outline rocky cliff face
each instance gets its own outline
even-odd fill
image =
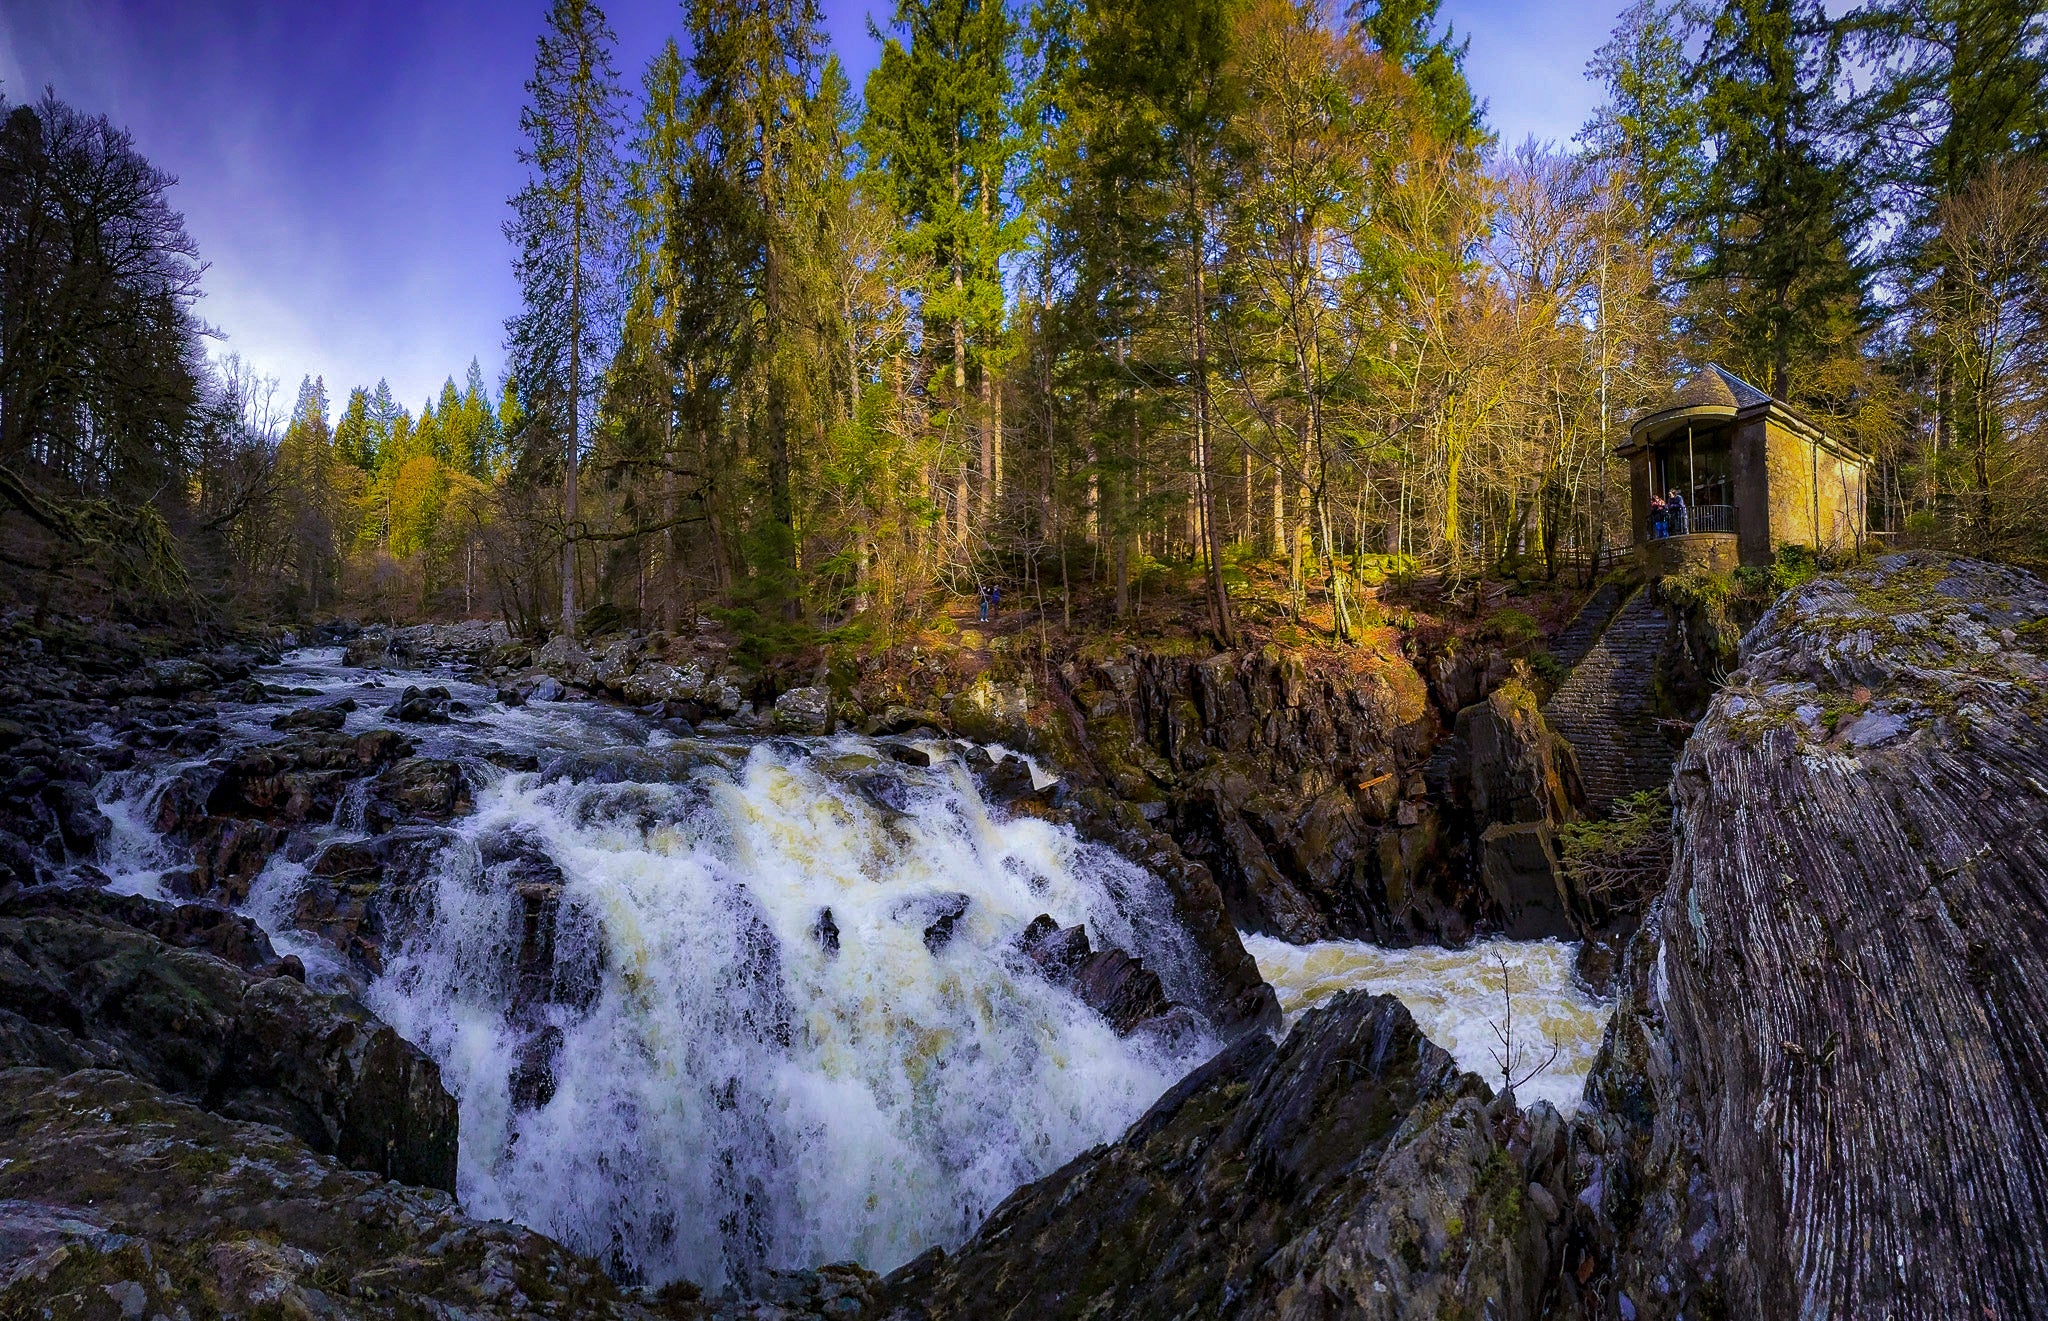
[[[1674,776],[1678,857],[1658,922],[1638,936],[1628,991],[1591,1084],[1581,1146],[1588,1313],[1652,1318],[1684,1315],[2010,1317],[2044,1315],[2048,1269],[2048,1050],[2039,1027],[2048,1009],[2048,595],[2040,581],[2010,567],[1896,555],[1794,591],[1745,640],[1742,663],[1694,733]]]
[[[1539,1317],[1563,1237],[1565,1129],[1547,1105],[1526,1114],[1498,1101],[1421,1034],[1397,999],[1350,993],[1312,1011],[1278,1044],[1264,1035],[1248,1036],[1177,1085],[1117,1143],[1094,1150],[1010,1198],[957,1253],[930,1253],[884,1281],[878,1313],[895,1321],[983,1318],[1152,1317],[1256,1318]]]
[[[1394,943],[1467,933],[1479,912],[1477,895],[1446,884],[1438,868],[1440,821],[1420,772],[1441,729],[1421,675],[1400,658],[1377,658],[1357,672],[1309,673],[1296,658],[1253,652],[1196,657],[1129,651],[1119,660],[1063,665],[1060,680],[1080,719],[1080,742],[1120,799],[1137,804],[1216,877],[1235,925],[1297,941],[1350,935]]]

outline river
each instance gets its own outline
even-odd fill
[[[954,745],[923,745],[933,765],[862,737],[796,738],[693,730],[592,701],[501,705],[490,690],[438,677],[385,680],[342,665],[338,649],[302,649],[262,676],[274,698],[221,709],[234,743],[277,740],[269,722],[287,709],[356,697],[347,732],[379,727],[403,682],[445,682],[456,706],[451,723],[404,726],[425,754],[462,764],[476,808],[427,840],[436,851],[378,968],[365,971],[292,923],[320,847],[366,836],[360,799],[271,858],[243,905],[320,985],[350,990],[438,1061],[462,1116],[457,1190],[471,1214],[518,1220],[597,1257],[622,1278],[742,1287],[753,1273],[850,1259],[884,1272],[931,1246],[958,1244],[1009,1192],[1118,1134],[1221,1041],[1198,1017],[1123,1037],[1075,995],[1045,979],[1019,951],[1019,933],[1041,912],[1145,961],[1174,1002],[1199,1007],[1212,999],[1159,879],[1060,824],[992,811]],[[1247,939],[1291,1015],[1343,985],[1394,991],[1465,1066],[1486,1075],[1487,965],[1501,953],[1519,973],[1516,1014],[1569,1049],[1520,1095],[1570,1104],[1604,1011],[1572,990],[1567,947],[1494,945],[1460,953],[1289,945]],[[115,828],[106,854],[115,889],[156,895],[181,854],[151,829],[154,796],[186,763],[110,775],[99,797]]]

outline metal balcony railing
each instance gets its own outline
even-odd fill
[[[1683,518],[1674,515],[1666,516],[1664,536],[1687,535],[1697,533],[1732,533],[1736,532],[1736,507],[1731,505],[1702,505],[1687,508]],[[1652,537],[1656,537],[1656,529],[1653,522]]]

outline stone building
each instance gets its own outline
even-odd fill
[[[1791,544],[1831,549],[1859,545],[1866,534],[1865,455],[1827,434],[1784,403],[1714,363],[1633,422],[1628,441],[1616,451],[1630,463],[1633,537],[1641,565],[1651,578],[1691,567],[1727,573],[1739,565],[1769,565],[1780,547]],[[1675,490],[1682,496],[1685,518],[1667,520],[1661,536],[1652,519],[1651,497]]]

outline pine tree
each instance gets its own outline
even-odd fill
[[[906,225],[901,240],[905,255],[929,273],[918,293],[924,317],[950,339],[948,411],[957,435],[969,410],[968,379],[972,370],[983,382],[979,435],[980,514],[986,518],[997,494],[1000,440],[991,389],[999,359],[995,350],[1004,310],[1001,262],[1016,248],[1018,227],[1008,222],[1007,190],[1017,150],[1007,105],[1012,89],[1009,64],[1016,33],[1000,0],[899,0],[876,67],[868,81],[861,141],[876,193],[888,201]],[[962,485],[956,495],[955,526],[963,534],[970,524],[961,458]]]
[[[1861,326],[1863,291],[1857,248],[1864,212],[1842,136],[1841,106],[1836,97],[1839,52],[1818,0],[1729,0],[1712,21],[1698,65],[1706,86],[1701,109],[1715,152],[1697,213],[1703,254],[1694,274],[1701,295],[1694,314],[1696,331],[1710,344],[1719,344],[1748,372],[1768,378],[1771,392],[1784,399],[1817,386],[1805,370],[1846,346]]]
[[[742,438],[757,461],[761,499],[746,514],[745,550],[755,596],[787,616],[799,610],[800,533],[792,480],[792,457],[803,443],[820,444],[834,410],[829,376],[819,371],[836,357],[825,336],[839,302],[822,285],[833,265],[820,246],[830,238],[829,204],[846,172],[845,144],[836,140],[844,81],[823,57],[824,42],[815,0],[694,0],[685,7],[692,48],[689,112],[693,146],[682,164],[683,194],[670,223],[669,240],[678,253],[677,327],[672,346],[684,379],[682,405],[722,450],[712,467],[736,464],[732,442]]]
[[[374,466],[377,448],[375,429],[371,417],[369,391],[359,386],[351,390],[347,404],[335,427],[334,446],[341,458],[366,473]]]
[[[1441,0],[1354,0],[1350,16],[1372,45],[1412,75],[1423,92],[1436,137],[1461,152],[1476,152],[1485,146],[1490,136],[1484,126],[1485,105],[1476,102],[1462,68],[1470,40],[1460,41],[1449,23],[1440,36],[1435,32]]]
[[[395,434],[398,420],[403,414],[402,406],[397,403],[387,379],[380,378],[368,401],[369,439],[367,450],[372,462],[389,447]]]
[[[582,529],[577,499],[584,407],[599,387],[613,322],[621,182],[617,154],[621,95],[611,53],[614,37],[602,12],[591,0],[554,0],[538,49],[520,125],[526,140],[519,157],[529,170],[528,184],[514,197],[506,234],[516,247],[515,269],[522,289],[522,311],[507,322],[510,352],[527,407],[529,434],[554,434],[563,457],[563,528],[560,631],[573,640],[576,623],[577,541]]]
[[[1681,0],[1637,0],[1623,14],[1611,36],[1588,65],[1588,74],[1604,84],[1609,96],[1580,137],[1594,158],[1615,171],[1638,243],[1658,249],[1683,236],[1683,226],[1699,209],[1707,165],[1701,121],[1700,89],[1684,47],[1687,31]]]
[[[1222,571],[1222,535],[1212,483],[1214,420],[1209,339],[1212,313],[1209,274],[1229,122],[1240,92],[1229,69],[1235,0],[1138,0],[1131,4],[1090,12],[1080,84],[1094,103],[1092,152],[1108,167],[1095,186],[1150,194],[1144,245],[1153,249],[1153,261],[1179,264],[1181,350],[1164,369],[1185,393],[1192,433],[1192,531],[1206,563],[1212,629],[1226,645],[1234,641],[1235,629]],[[1156,267],[1153,278],[1171,277]]]
[[[464,433],[468,443],[466,471],[473,477],[486,480],[497,468],[501,437],[479,362],[473,357],[467,369],[462,405],[465,420]]]

